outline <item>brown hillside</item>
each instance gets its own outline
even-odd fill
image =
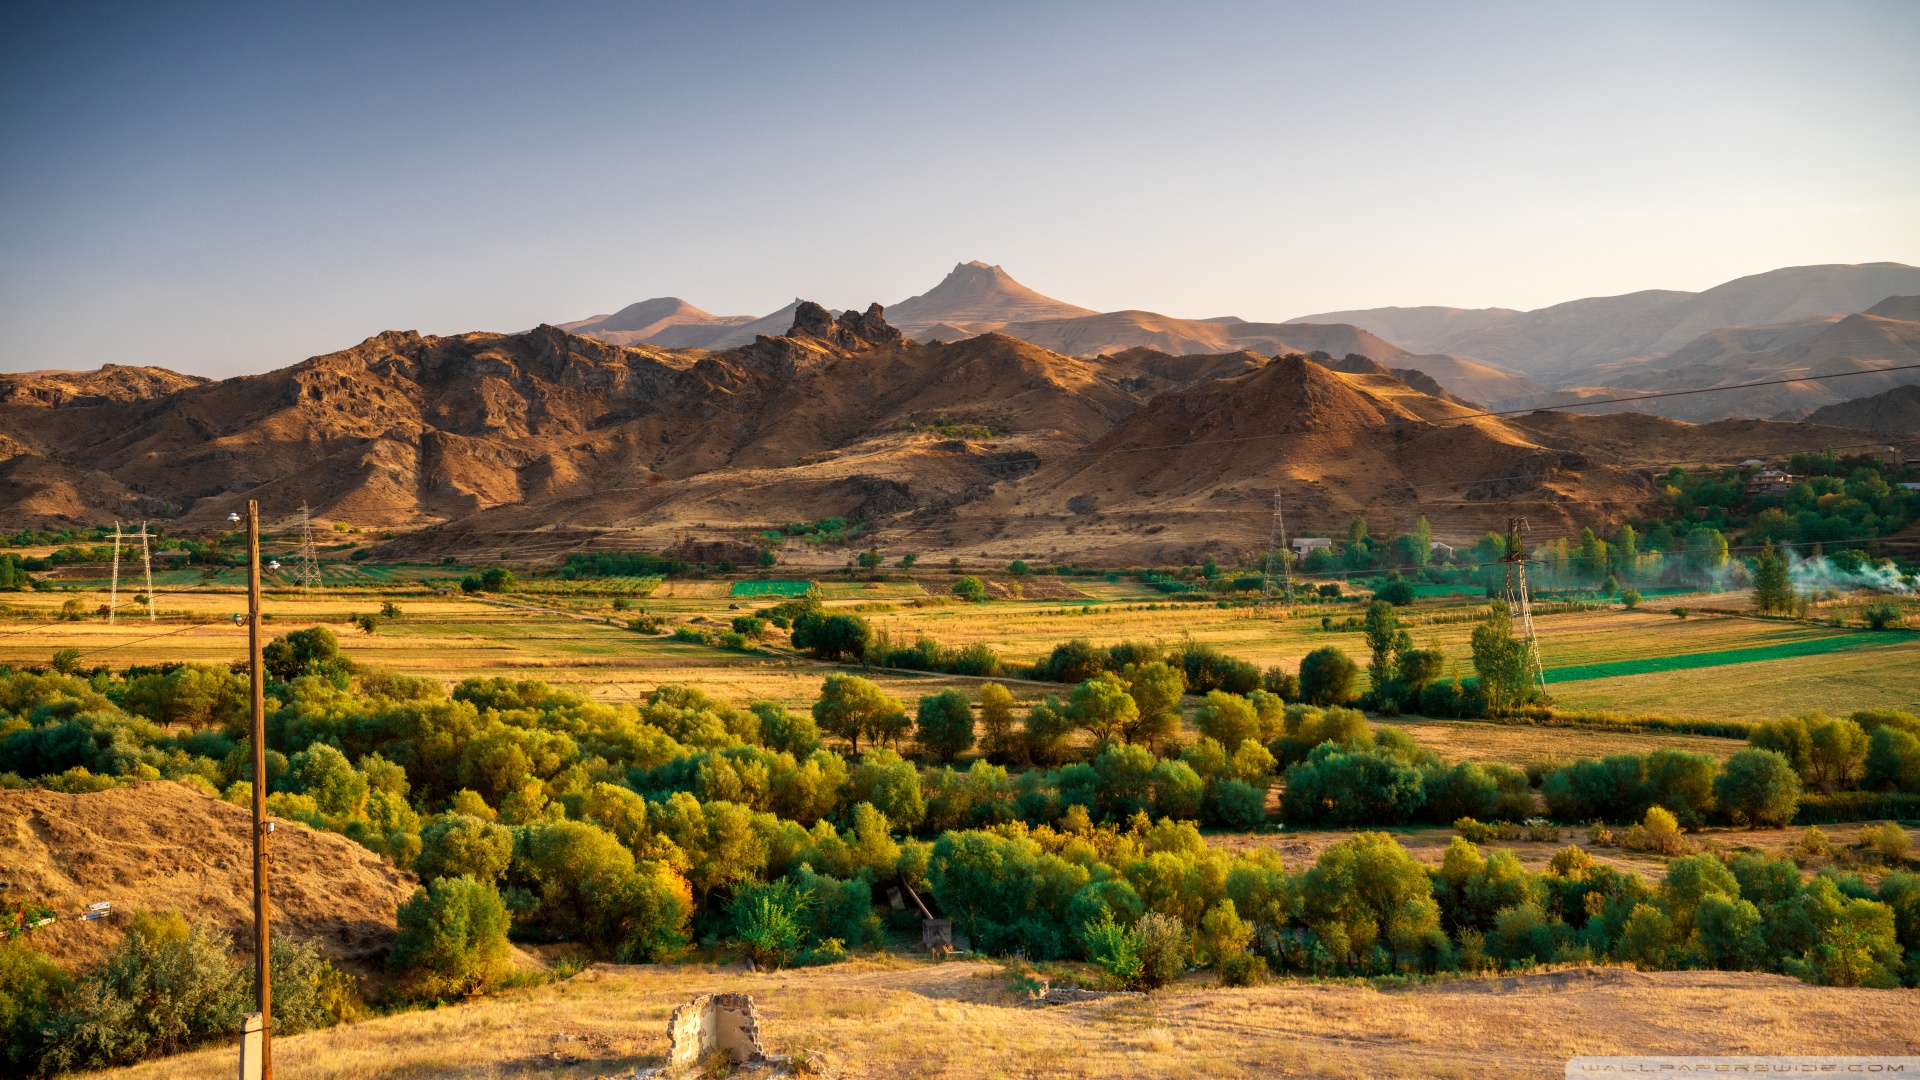
[[[1287,494],[1294,531],[1342,528],[1348,515],[1366,511],[1384,530],[1425,512],[1437,530],[1473,535],[1514,508],[1550,522],[1586,522],[1642,509],[1653,491],[1635,469],[1651,467],[1648,446],[1541,440],[1519,421],[1459,420],[1473,409],[1413,356],[1353,357],[1347,374],[1250,350],[1179,354],[1138,348],[1079,358],[996,332],[942,345],[907,340],[878,307],[835,315],[803,301],[782,333],[719,352],[611,345],[546,326],[518,335],[384,333],[352,347],[263,375],[187,385],[156,396],[0,403],[0,523],[10,528],[155,516],[176,529],[215,528],[248,497],[260,500],[270,528],[285,526],[305,503],[322,520],[393,528],[401,534],[375,554],[539,561],[603,547],[681,552],[696,561],[751,558],[753,533],[783,523],[835,516],[878,523],[883,543],[1144,558],[1203,541],[1230,549],[1262,543],[1276,485]],[[1765,448],[1677,424],[1677,460],[1740,460]],[[1778,424],[1762,442],[1802,451],[1835,441],[1830,429]],[[1291,325],[1288,332],[1331,331],[1365,343],[1355,329]]]
[[[901,301],[890,308],[894,323],[913,336],[924,336],[937,326],[964,328],[973,333],[988,332],[1010,322],[1039,319],[1055,319],[1095,314],[1088,309],[1047,297],[1018,282],[999,266],[976,261],[956,265],[946,278],[928,292]]]
[[[249,948],[252,923],[251,813],[173,782],[154,781],[92,794],[69,795],[41,790],[0,791],[0,894],[11,900],[40,900],[55,908],[60,921],[32,933],[30,945],[73,967],[98,961],[119,938],[128,914],[135,909],[175,910],[233,934],[237,948]],[[327,958],[362,966],[382,960],[394,934],[397,908],[415,889],[414,879],[347,838],[279,820],[269,848],[273,931],[311,941]],[[117,915],[104,920],[81,923],[76,916],[90,903],[110,900]]]
[[[1873,395],[1822,407],[1805,418],[1810,423],[1884,431],[1920,432],[1920,385],[1906,385]]]

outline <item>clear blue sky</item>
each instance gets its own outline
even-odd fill
[[[766,313],[799,294],[836,306],[897,301],[933,285],[957,260],[986,259],[1047,294],[1093,308],[1274,319],[1345,307],[1425,303],[1527,307],[1648,287],[1692,289],[1783,265],[1920,258],[1920,3],[1397,4],[404,4],[5,4],[0,21],[0,369],[151,363],[209,375],[269,370],[388,329],[509,331],[587,316],[655,295],[678,295],[714,313]]]

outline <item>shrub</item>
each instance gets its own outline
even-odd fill
[[[981,602],[987,600],[987,591],[983,582],[977,577],[969,575],[962,577],[956,581],[952,587],[952,594],[968,602]]]
[[[1387,582],[1374,591],[1375,600],[1387,602],[1395,606],[1407,606],[1414,601],[1415,596],[1412,584],[1404,580],[1397,580]]]
[[[177,1053],[199,1043],[237,1031],[250,1002],[250,974],[229,956],[227,937],[189,925],[180,914],[137,912],[127,933],[99,970],[82,980],[50,1020],[43,1066],[54,1072],[129,1063],[150,1056]]]
[[[1899,862],[1906,857],[1911,848],[1911,838],[1896,822],[1888,821],[1876,827],[1862,830],[1861,841],[1890,862]]]
[[[1139,985],[1144,971],[1144,964],[1140,954],[1141,940],[1135,932],[1116,922],[1112,912],[1103,908],[1099,917],[1084,924],[1081,931],[1081,941],[1089,959],[1103,970],[1120,989],[1132,989]]]
[[[1636,589],[1627,589],[1620,593],[1620,599],[1624,607],[1630,610],[1637,609],[1642,601],[1642,594]]]
[[[1420,771],[1394,754],[1380,749],[1346,752],[1328,743],[1314,749],[1306,761],[1288,767],[1282,810],[1289,824],[1371,825],[1404,822],[1421,806],[1424,796]]]
[[[508,915],[498,890],[491,884],[467,876],[437,879],[418,889],[397,913],[398,932],[386,962],[408,993],[425,998],[453,997],[479,991],[499,982],[509,970]]]
[[[1454,821],[1452,826],[1459,836],[1473,844],[1484,844],[1497,839],[1498,831],[1494,826],[1482,823],[1470,817],[1463,817]]]
[[[1868,606],[1863,613],[1869,628],[1875,631],[1883,631],[1904,625],[1904,614],[1902,608],[1897,603],[1887,602]]]
[[[1185,973],[1192,960],[1192,947],[1185,925],[1166,915],[1150,912],[1136,921],[1133,932],[1139,943],[1140,974],[1138,983],[1144,988],[1150,990],[1167,985]]]
[[[0,943],[0,1071],[10,1075],[27,1076],[44,1052],[47,1029],[56,1003],[71,988],[72,980],[59,964],[17,940]]]
[[[1259,828],[1266,820],[1266,791],[1242,780],[1223,780],[1212,787],[1209,799],[1211,823],[1221,828],[1240,831],[1247,831]]]
[[[805,931],[803,916],[811,902],[812,897],[786,878],[769,884],[752,883],[739,890],[727,908],[733,932],[733,939],[746,953],[751,963],[758,967],[776,970],[785,965],[801,945]]]
[[[1356,697],[1355,686],[1358,675],[1358,667],[1342,650],[1334,646],[1325,646],[1308,654],[1301,662],[1300,675],[1300,695],[1303,700],[1319,705],[1346,705]]]

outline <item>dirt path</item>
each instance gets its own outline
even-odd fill
[[[566,983],[276,1041],[276,1062],[288,1075],[328,1080],[399,1076],[428,1080],[462,1077],[559,1077],[587,1080],[662,1061],[665,1021],[673,1006],[703,991],[736,990],[754,995],[771,1051],[815,1050],[842,1079],[907,1077],[1000,1078],[1378,1076],[1558,1077],[1570,1055],[1617,1053],[1920,1054],[1920,1031],[1911,1022],[1920,992],[1819,988],[1778,976],[1717,972],[1643,973],[1621,968],[1580,968],[1503,978],[1465,979],[1385,993],[1363,986],[1287,982],[1251,989],[1217,989],[1201,974],[1160,993],[1047,1008],[1033,1006],[1011,990],[997,963],[882,959],[766,974],[692,966],[597,967]],[[224,1078],[234,1066],[225,1047],[110,1074],[128,1078]]]

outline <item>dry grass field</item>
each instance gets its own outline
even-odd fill
[[[1558,1077],[1570,1056],[1593,1054],[1920,1054],[1920,1029],[1911,1022],[1920,992],[1821,988],[1773,975],[1709,972],[1640,973],[1626,968],[1575,968],[1496,978],[1468,978],[1385,992],[1365,985],[1294,983],[1226,990],[1200,974],[1157,994],[1046,1008],[1028,1005],[999,964],[879,958],[820,968],[751,975],[734,968],[597,966],[568,981],[423,1013],[402,1014],[275,1041],[276,1072],[305,1080],[434,1080],[550,1077],[584,1080],[661,1064],[666,1048],[665,1028],[670,1009],[700,992],[739,991],[754,995],[769,1051],[806,1051],[841,1078],[1340,1077]],[[130,1080],[222,1080],[233,1072],[234,1051],[220,1047],[99,1075]]]
[[[608,700],[638,699],[663,682],[691,683],[728,699],[768,698],[799,706],[813,700],[824,666],[780,651],[745,654],[639,634],[609,623],[616,613],[607,598],[519,597],[503,602],[429,592],[412,583],[396,582],[392,593],[370,588],[269,592],[265,605],[272,634],[330,623],[355,661],[453,681],[473,675],[539,678]],[[1071,579],[1082,600],[1021,600],[972,605],[934,602],[948,580],[937,575],[918,582],[837,582],[825,587],[831,609],[858,612],[899,641],[927,634],[949,647],[987,642],[1009,663],[1028,664],[1060,641],[1081,636],[1099,644],[1131,639],[1176,644],[1187,636],[1260,664],[1296,665],[1307,652],[1332,643],[1364,663],[1366,646],[1359,631],[1321,629],[1323,613],[1342,621],[1357,610],[1353,605],[1296,608],[1291,613],[1168,602],[1137,583]],[[1760,719],[1817,708],[1839,713],[1872,706],[1920,707],[1920,635],[1895,631],[1865,647],[1813,656],[1555,683],[1554,699],[1570,708],[1710,719]],[[127,611],[111,627],[95,616],[77,622],[57,621],[56,612],[70,598],[90,613],[108,600],[104,590],[19,593],[5,604],[10,620],[0,623],[0,663],[44,663],[59,648],[80,649],[82,666],[187,661],[227,663],[245,655],[245,633],[230,618],[245,607],[244,592],[224,579],[218,584],[172,584],[156,590],[158,623]],[[1839,631],[1737,617],[1672,615],[1616,608],[1538,618],[1544,664],[1552,668],[1815,641]],[[724,630],[730,618],[773,602],[731,598],[725,581],[669,581],[637,605],[673,624]],[[1403,612],[1419,645],[1438,646],[1469,675],[1471,621],[1427,625],[1427,618],[1469,612],[1469,600],[1425,601]],[[876,678],[897,694],[912,697],[972,681],[881,672]],[[1418,736],[1472,758],[1514,760],[1453,725],[1446,736]],[[353,614],[376,612],[389,600],[403,611],[369,636],[348,625]],[[1538,731],[1526,735],[1540,753],[1588,736]],[[1032,700],[1059,687],[1012,681],[1016,699]],[[1728,604],[1733,597],[1662,598]]]

